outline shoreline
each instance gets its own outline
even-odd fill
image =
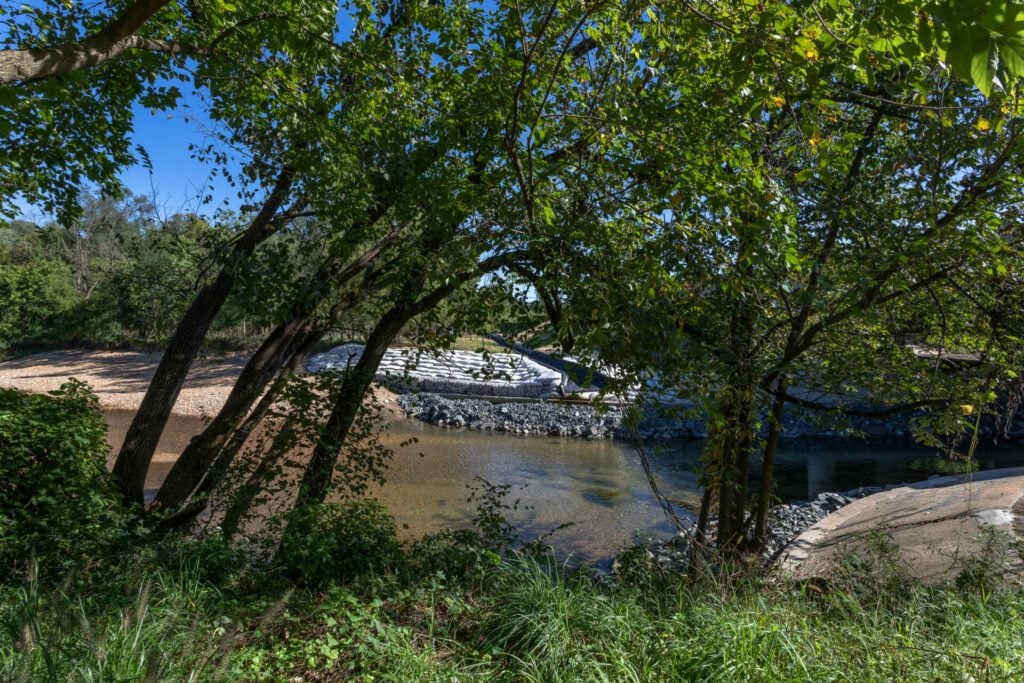
[[[106,411],[137,411],[162,355],[159,351],[58,350],[25,356],[0,363],[0,388],[14,389],[30,393],[43,394],[56,390],[71,377],[89,384],[98,399],[100,408]],[[230,352],[197,358],[170,413],[175,416],[206,419],[214,417],[224,404],[237,378],[252,354],[245,352]],[[388,420],[405,419],[403,412],[395,408],[397,396],[385,388],[374,385],[374,391],[384,407]]]
[[[632,436],[622,426],[623,407],[611,403],[600,408],[588,403],[448,396],[429,392],[398,393],[375,383],[374,390],[388,421],[415,420],[441,427],[531,435],[599,439],[628,439]],[[120,351],[76,349],[43,352],[0,363],[0,387],[36,393],[50,393],[72,376],[91,385],[103,410],[136,411],[162,355],[160,351]],[[222,407],[250,354],[243,352],[210,354],[195,361],[171,413],[176,416],[209,419]],[[854,433],[808,420],[798,411],[789,411],[782,439],[789,442],[872,445],[924,450],[909,433],[903,421],[851,422]],[[702,419],[660,414],[652,408],[641,424],[639,434],[643,439],[694,441],[707,437]],[[1019,444],[1018,434],[1001,440],[1004,447]]]
[[[0,363],[0,387],[41,394],[56,390],[71,377],[87,383],[98,397],[100,407],[105,410],[134,411],[138,409],[150,381],[162,356],[162,352],[124,351],[60,350],[31,355]],[[173,415],[202,418],[214,416],[222,406],[249,356],[244,353],[230,353],[198,359],[194,364],[172,410]]]

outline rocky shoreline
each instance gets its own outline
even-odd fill
[[[627,438],[631,436],[622,424],[624,408],[611,403],[599,409],[592,404],[551,401],[519,402],[443,396],[437,393],[416,392],[400,394],[397,402],[408,417],[439,426],[532,435],[595,438]],[[848,439],[854,432],[874,441],[912,445],[914,442],[906,423],[886,420],[860,420],[848,423],[846,430],[835,424],[822,423],[819,416],[809,416],[794,408],[785,418],[782,438],[787,439],[811,438],[823,440]],[[641,438],[659,440],[702,439],[707,436],[704,421],[652,406],[646,410],[638,430]]]
[[[823,492],[811,501],[780,504],[770,510],[768,540],[761,554],[766,565],[771,565],[780,557],[787,546],[803,532],[824,518],[858,499],[907,485],[903,484],[861,487],[841,492]],[[651,541],[641,546],[648,561],[653,562],[663,571],[682,571],[686,569],[691,547],[691,536],[689,531],[682,531],[673,538]],[[714,539],[716,522],[712,517],[708,531],[710,539]]]
[[[548,402],[494,402],[478,399],[453,399],[430,393],[410,393],[400,395],[398,402],[407,416],[433,425],[529,435],[566,436],[589,438],[605,438],[624,435],[621,425],[623,413],[621,408],[612,405],[600,411],[591,405]]]

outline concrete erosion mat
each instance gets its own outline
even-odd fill
[[[564,382],[562,373],[539,363],[519,353],[502,353],[484,354],[466,351],[419,351],[415,349],[392,348],[386,351],[376,374],[376,379],[380,382],[405,389],[446,394],[468,394],[484,396],[539,398],[557,396],[557,390]],[[331,370],[342,370],[356,364],[363,353],[363,345],[347,344],[313,356],[307,363],[307,369],[313,373]]]
[[[804,578],[827,575],[844,554],[854,552],[865,543],[872,531],[880,531],[890,536],[899,549],[900,557],[917,577],[930,583],[954,578],[967,560],[982,551],[981,534],[986,529],[994,529],[1007,534],[1010,539],[1024,537],[1024,466],[933,479],[885,491],[857,500],[824,518],[799,535],[786,549],[780,559],[780,567]]]

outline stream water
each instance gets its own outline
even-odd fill
[[[672,532],[648,486],[638,455],[628,445],[617,441],[543,437],[449,429],[403,420],[394,424],[384,440],[396,451],[385,483],[371,492],[388,507],[405,533],[413,537],[446,526],[464,526],[473,518],[474,504],[467,501],[476,476],[495,484],[511,484],[508,502],[520,501],[519,508],[507,514],[527,539],[565,523],[573,523],[550,538],[560,550],[586,560],[606,558],[639,538]],[[778,493],[783,500],[805,500],[824,491],[841,491],[861,486],[918,481],[937,473],[948,473],[949,462],[930,450],[895,450],[865,445],[819,445],[801,442],[782,443],[777,461]],[[676,443],[649,451],[650,459],[661,490],[687,514],[699,504],[694,468],[701,450],[701,442]],[[157,488],[176,457],[203,425],[199,418],[173,416],[162,439],[147,480],[147,487]],[[985,449],[976,457],[981,470],[1013,466],[1024,463],[1024,453],[1018,449]],[[107,411],[108,439],[116,450],[133,415],[127,411]],[[414,436],[418,442],[403,448],[399,444]]]

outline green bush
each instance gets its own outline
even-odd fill
[[[59,572],[82,565],[87,557],[92,565],[104,556],[102,550],[124,530],[126,517],[106,467],[107,444],[105,440],[106,427],[95,397],[84,383],[72,380],[50,396],[32,395],[0,388],[0,578],[7,579],[24,572],[34,556],[43,572]]]
[[[0,349],[19,342],[34,341],[52,334],[62,315],[72,307],[78,298],[71,281],[71,273],[66,264],[49,260],[39,260],[24,264],[11,264],[4,253],[0,253],[0,299],[4,304],[0,309]]]
[[[287,575],[301,585],[319,586],[331,581],[342,582],[373,572],[381,572],[387,569],[401,553],[394,520],[380,503],[367,500],[354,500],[341,503],[331,503],[308,506],[294,511],[287,518],[288,525],[277,558],[281,567]]]

